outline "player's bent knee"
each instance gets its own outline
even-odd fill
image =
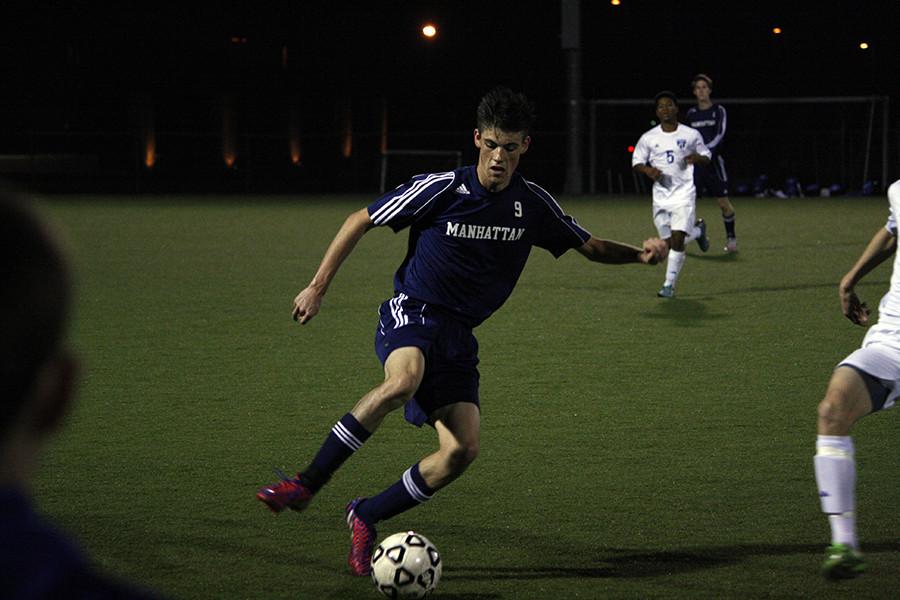
[[[456,445],[449,449],[445,454],[449,469],[453,472],[457,473],[461,473],[473,463],[477,457],[479,452],[479,445],[476,441],[475,443],[464,443]]]
[[[846,395],[839,391],[829,390],[826,394],[825,398],[821,400],[817,408],[817,412],[820,426],[832,431],[837,430],[841,431],[849,429],[852,425],[852,413],[849,400]]]
[[[412,394],[402,388],[382,384],[371,393],[366,396],[361,402],[367,413],[379,414],[383,416],[400,408],[412,398]]]
[[[414,376],[401,375],[389,377],[382,385],[385,401],[392,405],[396,408],[408,402],[414,395],[418,385],[418,381]]]

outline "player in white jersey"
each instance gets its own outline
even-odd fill
[[[696,190],[693,177],[694,164],[709,164],[711,154],[698,131],[678,122],[678,108],[676,96],[672,92],[664,91],[655,96],[656,115],[661,123],[644,133],[637,143],[632,158],[633,169],[653,180],[652,194],[653,220],[660,237],[665,240],[669,247],[665,282],[657,295],[664,298],[674,297],[676,283],[685,259],[685,244],[696,239],[702,251],[707,252],[709,244],[703,219],[696,220]]]
[[[897,218],[900,213],[900,180],[888,188],[890,214],[885,227],[875,233],[854,265],[840,281],[839,294],[844,315],[856,325],[867,326],[870,312],[854,291],[856,284],[868,273],[891,256],[895,255],[890,288],[880,301],[878,322],[868,330],[860,348],[852,353],[839,364],[832,375],[824,399],[818,404],[817,439],[814,466],[822,511],[828,515],[832,537],[821,572],[828,579],[854,578],[867,568],[859,548],[855,519],[855,485],[856,473],[853,441],[850,435],[851,428],[861,418],[871,413],[892,407],[900,393],[900,257],[897,253]]]

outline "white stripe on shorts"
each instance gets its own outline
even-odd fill
[[[392,315],[394,319],[395,323],[393,328],[396,329],[401,327],[409,323],[408,315],[405,314],[402,304],[404,300],[408,298],[405,294],[401,293],[395,298],[390,301]]]

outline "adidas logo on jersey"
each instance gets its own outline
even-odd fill
[[[454,190],[455,195],[456,194],[463,195],[470,195],[470,192],[466,186],[464,182]]]

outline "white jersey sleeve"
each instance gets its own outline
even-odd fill
[[[694,152],[708,158],[712,157],[711,151],[704,141],[700,132],[691,128],[687,128],[692,130],[694,133],[695,142],[694,147]]]
[[[653,130],[652,130],[645,133],[640,137],[632,155],[632,168],[640,164],[649,164],[650,160],[650,147],[647,140],[648,136]]]
[[[888,191],[889,204],[890,202],[889,214],[884,228],[890,233],[896,237],[898,233],[896,215],[894,206],[896,201],[892,199],[891,200],[892,190],[895,190],[894,194],[895,196],[900,195],[900,189],[896,189],[900,181],[893,183],[889,188]]]

